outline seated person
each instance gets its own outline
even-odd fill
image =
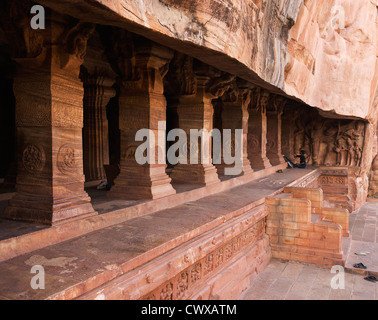
[[[285,161],[287,161],[289,166],[292,168],[296,167],[297,168],[306,168],[307,164],[306,163],[305,152],[306,151],[302,150],[300,151],[300,155],[296,155],[296,158],[300,158],[300,164],[296,164],[288,158],[285,155],[284,157]]]

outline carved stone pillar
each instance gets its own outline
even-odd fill
[[[239,85],[235,82],[232,88],[222,96],[222,110],[221,115],[222,129],[231,129],[231,138],[230,145],[231,143],[232,156],[236,156],[235,150],[236,136],[235,134],[236,130],[242,130],[242,157],[241,162],[240,175],[245,175],[253,172],[250,162],[248,159],[248,145],[247,141],[248,135],[248,128],[249,114],[248,107],[251,100],[251,91],[244,82]],[[234,168],[236,163],[234,164],[226,164],[224,160],[224,150],[222,149],[221,164],[216,165],[219,174],[225,174],[225,168]],[[224,146],[225,136],[223,136],[222,148]]]
[[[267,110],[267,156],[270,161],[272,165],[279,165],[286,162],[285,161],[282,155],[281,145],[282,125],[282,118],[283,108],[286,103],[285,98],[278,96],[272,96],[269,104]]]
[[[257,89],[253,92],[252,103],[250,104],[249,115],[250,113],[248,128],[248,158],[250,162],[253,169],[263,169],[268,168],[272,166],[268,159],[266,154],[267,134],[267,122],[266,109],[268,104],[269,98],[269,93],[261,89]]]
[[[219,180],[216,168],[212,163],[212,148],[211,137],[209,136],[208,144],[204,143],[205,149],[203,154],[201,148],[202,138],[192,142],[190,136],[191,130],[203,130],[211,134],[213,127],[213,121],[214,109],[211,101],[221,96],[230,86],[230,84],[234,77],[229,75],[223,75],[217,72],[213,69],[195,60],[192,71],[185,63],[186,70],[180,79],[183,81],[181,94],[170,100],[172,109],[173,108],[177,111],[179,128],[183,130],[186,134],[187,140],[187,155],[186,163],[179,162],[172,170],[171,177],[174,182],[203,185],[209,185],[219,182]],[[198,156],[194,164],[191,158],[196,151]]]
[[[115,180],[115,185],[108,194],[115,197],[124,197],[138,199],[156,199],[176,193],[171,184],[171,180],[165,171],[166,163],[161,163],[159,154],[165,152],[164,148],[159,150],[159,137],[163,137],[165,142],[165,128],[158,125],[166,121],[166,101],[164,95],[163,79],[167,71],[168,64],[173,55],[172,51],[167,48],[154,43],[146,39],[139,38],[135,36],[127,40],[131,47],[119,49],[123,55],[122,66],[122,80],[119,99],[119,123],[121,134],[121,150],[120,173]],[[148,161],[142,165],[138,162],[136,153],[142,142],[136,141],[136,133],[141,129],[148,129],[151,134],[149,153],[154,156],[154,161]]]
[[[300,153],[295,153],[295,138],[296,124],[296,120],[298,116],[298,112],[296,112],[296,108],[300,108],[300,106],[294,105],[290,105],[285,111],[282,116],[282,127],[281,142],[282,154],[288,157],[292,160],[294,159],[295,155]]]
[[[80,76],[84,86],[84,117],[83,140],[84,172],[86,181],[102,180],[106,179],[104,165],[109,165],[109,150],[108,123],[106,113],[106,106],[111,98],[115,96],[115,91],[112,87],[115,81],[115,74],[105,59],[103,49],[97,33],[88,41],[87,53],[82,67]]]
[[[4,213],[5,218],[50,224],[55,224],[70,219],[86,217],[96,214],[90,202],[90,198],[84,190],[84,180],[82,158],[83,96],[83,87],[79,77],[79,72],[85,53],[87,40],[93,31],[93,25],[77,22],[52,12],[46,12],[46,31],[30,30],[29,19],[21,19],[29,16],[30,6],[21,7],[18,2],[11,12],[12,19],[21,23],[8,29],[6,33],[15,44],[13,57],[17,64],[17,73],[14,78],[14,91],[16,102],[16,121],[18,145],[18,160],[17,193],[10,201]]]

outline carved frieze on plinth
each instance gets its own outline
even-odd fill
[[[253,169],[261,169],[268,168],[272,166],[267,156],[266,150],[267,140],[267,108],[269,101],[269,93],[259,88],[258,88],[252,92],[252,100],[250,104],[249,112],[248,135],[248,158],[250,162]]]
[[[122,58],[120,66],[123,80],[120,87],[119,106],[119,125],[121,133],[121,150],[120,173],[115,180],[115,185],[108,194],[109,196],[139,199],[154,199],[171,195],[176,192],[171,184],[171,180],[165,171],[167,162],[160,160],[165,158],[165,148],[159,142],[159,137],[164,137],[164,144],[166,130],[163,124],[166,120],[166,101],[164,95],[163,79],[167,71],[168,65],[173,53],[169,49],[142,38],[135,39],[136,35],[130,37],[128,43],[132,46],[119,48],[119,53]],[[147,138],[137,139],[136,134],[141,129],[149,130],[149,145],[140,157],[147,157],[143,163],[138,159],[137,149],[144,143]]]
[[[14,20],[22,22],[16,25],[8,25],[6,36],[12,39],[17,35],[14,43],[23,45],[14,47],[13,58],[17,63],[17,72],[14,78],[14,92],[16,103],[16,117],[18,158],[17,193],[10,201],[2,217],[50,224],[55,224],[69,219],[85,217],[96,214],[90,202],[90,198],[84,190],[84,181],[82,155],[83,97],[83,87],[79,77],[79,72],[86,49],[86,43],[93,31],[93,25],[79,22],[51,12],[46,13],[46,30],[31,31],[27,20],[20,18],[29,16],[30,8],[19,6],[17,10],[10,10]]]

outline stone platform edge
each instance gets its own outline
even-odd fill
[[[265,219],[267,212],[264,205],[260,205],[237,216],[231,214],[226,221],[220,218],[206,226],[202,226],[188,233],[181,236],[183,241],[179,244],[173,239],[118,266],[114,270],[106,271],[47,297],[48,300],[69,300],[74,299],[93,300],[155,300],[166,299],[170,300],[183,299],[235,299],[248,285],[252,277],[261,271],[271,259],[269,240],[265,233]],[[236,291],[231,293],[226,290],[230,283],[235,281],[235,273],[245,285],[237,287]],[[188,239],[189,234],[197,235]]]
[[[20,236],[7,239],[0,241],[0,262],[5,261],[20,255],[84,235],[97,230],[125,222],[134,218],[155,213],[162,210],[167,209],[225,191],[248,183],[286,168],[286,164],[282,164],[277,166],[262,170],[253,172],[251,174],[234,178],[212,185],[176,194],[155,200],[151,200],[132,206],[112,211],[87,218],[68,222]],[[318,168],[291,183],[287,186],[303,186],[317,178],[321,174]],[[264,203],[265,197],[250,205],[247,210],[253,207]],[[271,194],[270,196],[280,193],[284,187]]]

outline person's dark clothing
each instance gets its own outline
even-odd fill
[[[304,155],[302,154],[300,155],[295,156],[299,158],[300,158],[300,164],[296,164],[288,158],[285,155],[284,158],[288,163],[290,167],[295,168],[293,167],[300,168],[306,168],[307,164],[306,163],[306,159]]]
[[[300,160],[300,164],[298,165],[299,164],[294,164],[295,167],[300,168],[306,168],[306,159],[304,155],[303,154],[295,156],[298,158],[299,156]]]

